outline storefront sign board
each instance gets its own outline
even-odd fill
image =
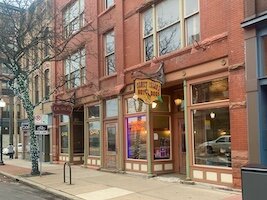
[[[153,80],[149,79],[136,79],[135,82],[135,97],[141,100],[145,103],[148,104],[152,104],[152,102],[156,101],[161,95],[161,83],[158,81]]]
[[[73,110],[73,106],[69,104],[55,103],[53,103],[51,107],[52,109],[53,114],[56,115],[71,115]]]

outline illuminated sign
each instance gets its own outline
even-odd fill
[[[156,101],[161,95],[161,83],[157,81],[149,79],[136,79],[135,82],[135,98],[137,98],[141,100],[145,103],[148,104],[152,104],[152,102]]]

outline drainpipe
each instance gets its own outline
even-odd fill
[[[119,171],[124,171],[124,157],[123,138],[124,138],[123,135],[124,131],[123,127],[124,123],[123,116],[123,100],[122,95],[120,95],[118,96],[119,106],[119,118],[118,125],[119,129],[118,127],[119,139],[119,155],[117,155],[119,158],[119,165],[118,167]]]
[[[103,119],[104,121],[103,114],[104,114],[103,111],[104,110],[103,107],[103,100],[100,100],[100,168],[103,168],[104,166],[104,160],[103,156],[104,148],[104,144],[103,146],[104,139],[102,138],[104,138]]]
[[[151,136],[150,125],[151,115],[150,110],[150,106],[151,105],[147,104],[147,110],[146,114],[147,122],[147,151],[148,149],[147,153],[147,157],[148,171],[148,177],[153,177],[152,170],[152,161],[151,146],[152,146],[151,143]]]
[[[184,93],[184,112],[185,128],[185,139],[186,145],[185,143],[186,147],[186,180],[191,180],[190,175],[190,167],[189,150],[189,146],[188,129],[187,106],[187,84],[186,80],[183,81]]]
[[[87,163],[88,157],[89,147],[88,140],[89,142],[88,127],[86,126],[89,126],[87,120],[88,114],[87,112],[88,108],[84,106],[84,164],[83,162],[84,167],[87,167],[88,165],[88,161]]]

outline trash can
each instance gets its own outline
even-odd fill
[[[267,198],[267,166],[251,164],[250,164],[241,168],[242,183],[242,192],[243,200],[266,200]]]

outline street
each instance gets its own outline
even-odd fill
[[[53,195],[40,190],[34,188],[23,184],[16,181],[0,174],[0,199],[3,200],[27,200],[31,199],[40,200],[60,200],[63,198],[59,198]]]

